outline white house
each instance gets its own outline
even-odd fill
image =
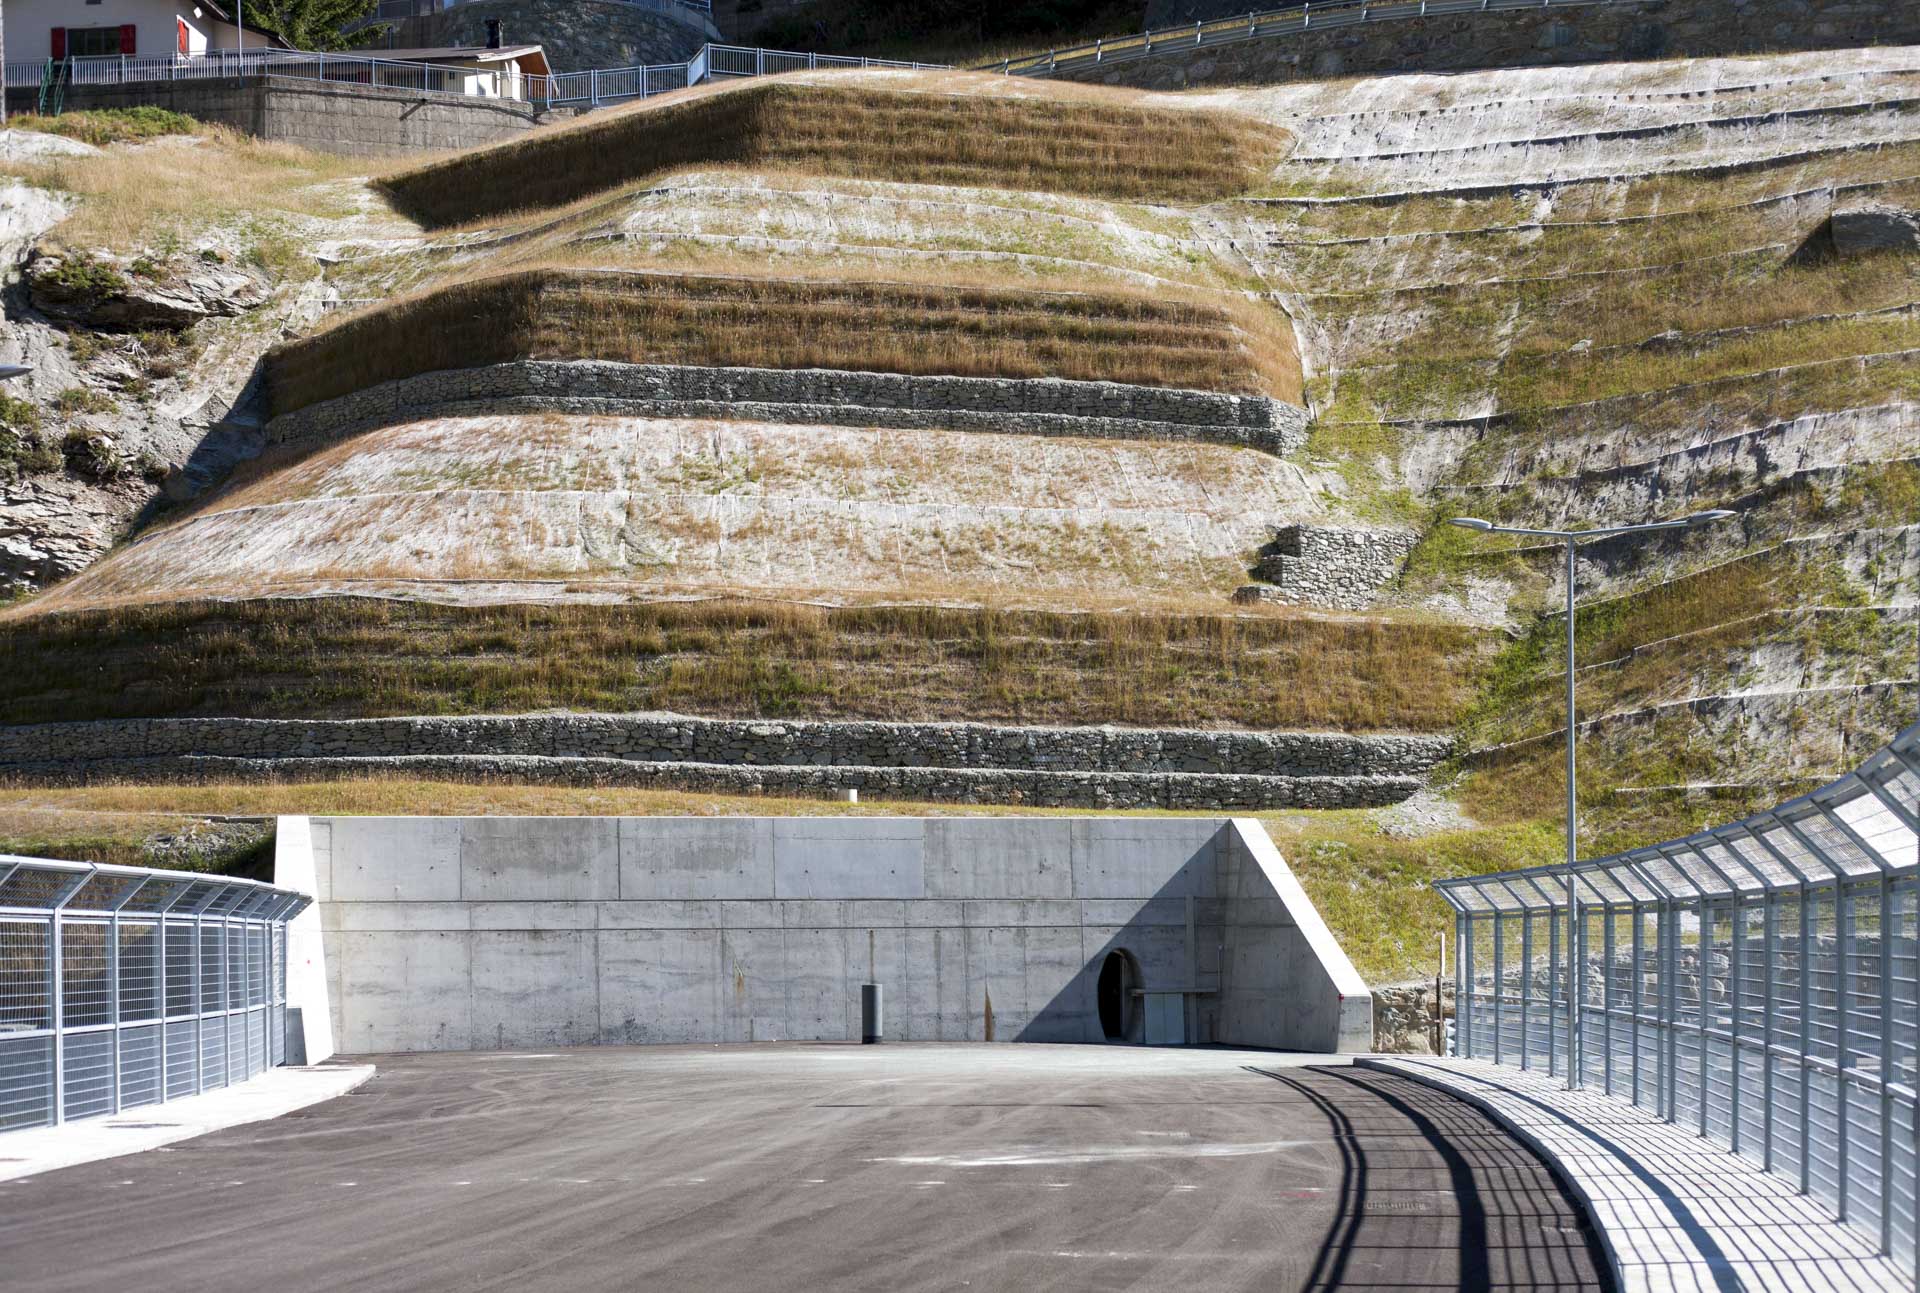
[[[360,56],[384,60],[429,64],[441,69],[438,90],[482,97],[521,99],[528,97],[527,77],[546,77],[551,73],[541,44],[515,46],[404,48],[377,48],[355,51]]]
[[[243,42],[235,20],[235,0],[8,0],[4,10],[6,53],[10,62],[104,55],[154,56],[197,55],[239,47]],[[282,45],[279,41],[249,26],[243,43],[248,49]]]

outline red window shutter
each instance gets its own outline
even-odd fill
[[[125,55],[134,55],[136,51],[136,24],[122,24],[119,29],[120,41],[120,54]]]
[[[182,20],[177,18],[177,32],[178,54],[187,55],[190,51],[189,30],[187,24]]]
[[[51,31],[51,59],[60,60],[66,57],[67,42],[66,37],[66,27],[53,27]]]

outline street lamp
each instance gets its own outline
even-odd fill
[[[1559,542],[1565,547],[1566,627],[1565,691],[1566,717],[1565,763],[1566,799],[1565,838],[1568,978],[1567,1085],[1570,1090],[1578,1085],[1577,1060],[1579,968],[1578,949],[1579,915],[1573,868],[1577,857],[1575,657],[1575,553],[1581,541],[1658,531],[1688,529],[1733,517],[1736,512],[1723,509],[1700,512],[1673,520],[1580,530],[1553,530],[1502,526],[1481,518],[1451,517],[1450,524],[1483,533],[1536,537]]]

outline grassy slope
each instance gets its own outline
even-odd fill
[[[627,606],[466,608],[335,598],[173,606],[43,616],[0,624],[9,669],[0,673],[0,722],[26,722],[178,714],[321,717],[529,711],[557,707],[604,711],[669,709],[709,715],[1431,731],[1451,728],[1467,702],[1486,638],[1473,630],[1423,621],[1293,615],[1076,614],[887,606],[828,609],[772,603],[709,602]]]
[[[1066,87],[997,98],[1000,82],[949,74],[919,78],[908,91],[786,81],[709,88],[594,115],[585,123],[541,131],[504,146],[470,152],[390,177],[385,184],[399,206],[429,226],[452,225],[534,207],[555,207],[677,167],[729,163],[796,167],[822,174],[930,184],[973,185],[1167,201],[1204,201],[1251,189],[1286,144],[1285,132],[1231,114],[1154,110],[1125,93]]]
[[[1841,412],[1920,398],[1912,359],[1858,360],[1920,345],[1909,307],[1920,301],[1920,255],[1836,258],[1823,235],[1828,185],[1873,184],[1849,199],[1914,205],[1920,143],[1708,174],[1571,184],[1542,195],[1279,208],[1290,287],[1307,294],[1344,371],[1315,385],[1323,415],[1308,446],[1355,485],[1354,509],[1384,511],[1434,525],[1403,578],[1410,598],[1458,588],[1469,577],[1507,579],[1524,632],[1497,657],[1462,729],[1475,748],[1535,738],[1508,757],[1475,763],[1461,790],[1467,811],[1498,829],[1545,831],[1560,815],[1561,651],[1552,553],[1513,551],[1437,524],[1456,513],[1539,527],[1603,523],[1631,515],[1734,506],[1742,520],[1700,538],[1639,544],[1608,557],[1606,593],[1584,588],[1576,642],[1583,717],[1730,693],[1858,684],[1912,676],[1912,610],[1883,608],[1903,595],[1896,567],[1849,549],[1849,535],[1910,525],[1920,514],[1913,446],[1882,429],[1874,463],[1843,442],[1721,455],[1712,469],[1665,464],[1647,502],[1608,473],[1614,465],[1807,414]],[[1583,852],[1596,853],[1672,837],[1777,801],[1841,771],[1911,718],[1911,702],[1892,692],[1804,700],[1787,733],[1679,705],[1587,735],[1582,770]],[[1377,465],[1419,448],[1425,419],[1470,418],[1496,413],[1424,497],[1377,482]],[[1677,794],[1658,787],[1750,781],[1712,794]],[[1393,244],[1319,243],[1323,239],[1391,236]]]
[[[1290,332],[1272,318],[1230,301],[1111,289],[1070,294],[984,286],[552,271],[527,271],[450,286],[370,311],[276,349],[266,361],[275,414],[403,376],[526,358],[586,359],[728,367],[819,368],[964,376],[1053,377],[1299,397],[1299,370]]]

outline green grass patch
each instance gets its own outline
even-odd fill
[[[190,135],[200,133],[202,125],[189,115],[149,105],[121,108],[106,108],[69,112],[50,117],[28,114],[8,117],[8,128],[65,136],[97,146],[142,141],[169,135]]]

